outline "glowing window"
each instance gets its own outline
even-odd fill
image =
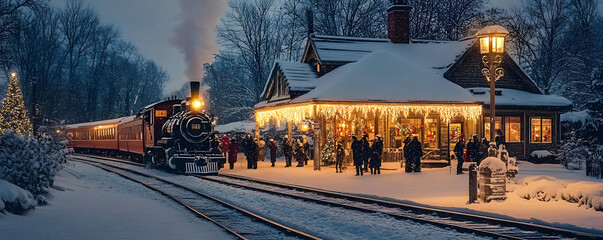
[[[505,117],[505,141],[508,142],[521,142],[521,118],[519,117]]]
[[[487,140],[490,140],[490,117],[484,117],[484,135]],[[501,122],[502,118],[500,116],[496,116],[498,117],[495,117],[495,129],[497,130],[501,130]]]
[[[552,119],[548,118],[532,118],[531,121],[531,134],[530,136],[531,142],[540,143],[551,143],[552,141]]]

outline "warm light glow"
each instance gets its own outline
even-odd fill
[[[489,46],[490,38],[488,37],[483,37],[481,38],[480,39],[480,52],[481,54],[485,54],[489,53]]]
[[[195,110],[199,110],[202,106],[203,104],[202,102],[198,100],[194,100],[193,103],[193,107]]]
[[[301,128],[302,131],[308,131],[309,127],[307,124],[303,124]]]
[[[439,114],[440,118],[444,122],[448,122],[455,117],[464,117],[465,119],[478,120],[482,114],[482,106],[475,104],[467,105],[469,104],[431,105],[415,105],[409,104],[405,105],[399,104],[331,104],[309,104],[305,105],[298,105],[256,110],[256,122],[261,128],[271,121],[275,121],[276,125],[279,126],[283,123],[291,122],[299,125],[304,119],[314,119],[314,112],[321,117],[330,118],[335,117],[350,121],[356,115],[366,118],[373,116],[378,113],[382,118],[386,113],[392,120],[401,117],[407,118],[410,113],[427,118],[428,114]]]
[[[505,52],[504,51],[504,37],[500,36],[496,37],[493,37],[492,44],[492,52],[499,53]]]
[[[56,130],[56,133],[59,134],[62,132],[60,130]]]
[[[14,72],[12,73],[11,74],[12,77],[16,77],[16,73]]]

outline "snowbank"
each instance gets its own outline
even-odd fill
[[[560,180],[554,177],[546,176],[534,176],[523,179],[521,186],[515,189],[514,193],[522,198],[529,199],[535,198],[541,201],[552,201],[564,200],[571,203],[578,203],[578,206],[586,206],[586,208],[592,208],[598,211],[603,211],[603,183],[597,182],[582,181],[573,183],[569,183],[566,181]]]
[[[218,133],[239,132],[252,133],[255,129],[255,122],[249,121],[237,121],[239,122],[234,122],[226,124],[220,125],[215,126],[214,130],[220,132]]]
[[[19,214],[27,210],[35,207],[37,202],[34,197],[30,192],[19,187],[4,180],[0,180],[0,212],[5,209],[9,212]]]

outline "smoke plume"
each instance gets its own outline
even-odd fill
[[[170,44],[178,48],[185,56],[187,67],[184,73],[190,81],[201,81],[204,73],[203,64],[213,61],[213,54],[218,52],[219,47],[216,42],[215,29],[225,9],[225,0],[179,0],[181,10],[180,23],[176,28],[170,40]]]

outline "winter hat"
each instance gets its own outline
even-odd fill
[[[270,139],[270,142],[274,142],[275,140],[274,139]]]

